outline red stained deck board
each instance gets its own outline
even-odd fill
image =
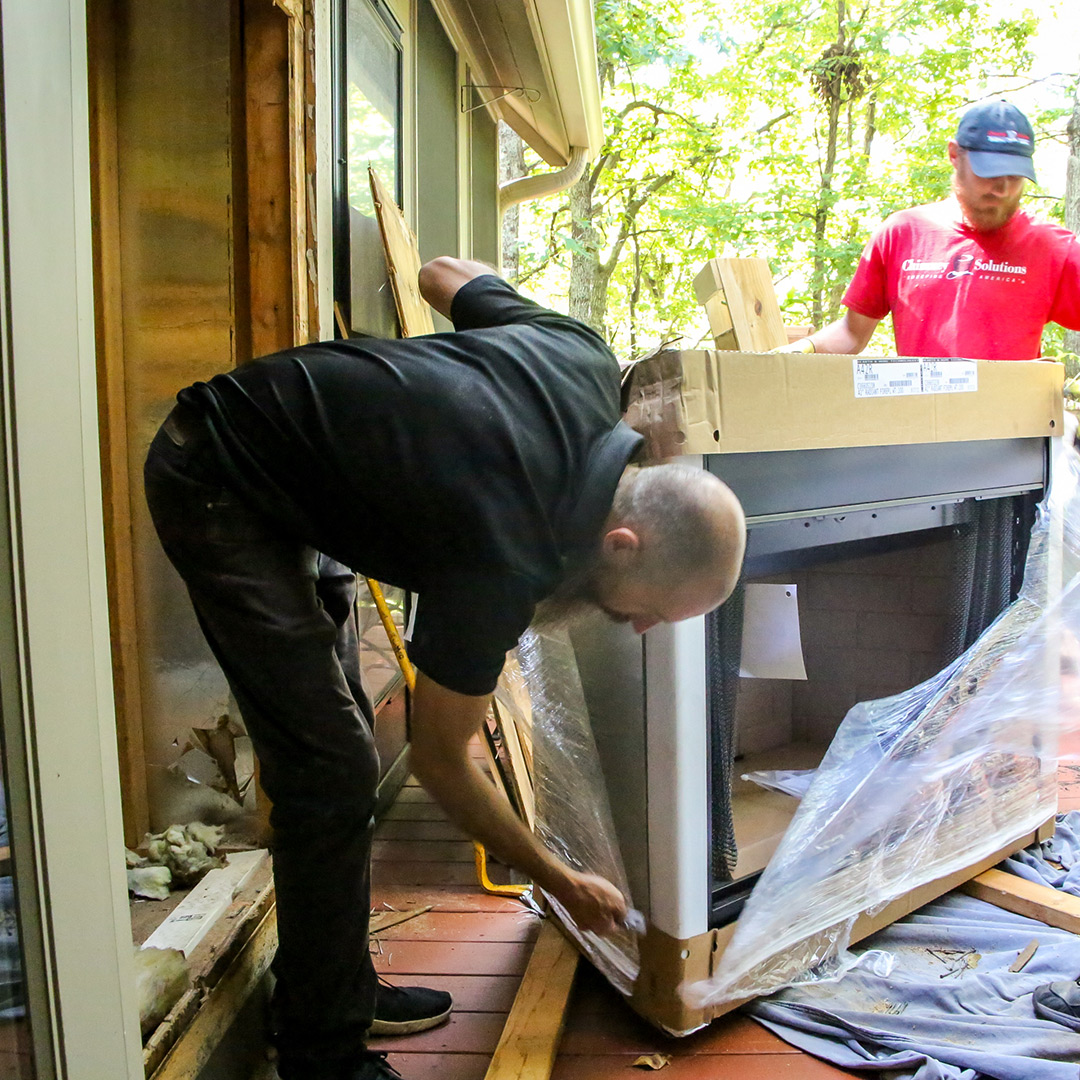
[[[372,861],[435,862],[474,863],[475,859],[472,841],[462,840],[376,839],[372,846]]]
[[[385,943],[394,940],[458,942],[533,942],[539,930],[540,920],[535,914],[526,911],[518,913],[428,913],[378,932],[379,939]]]
[[[370,1049],[397,1052],[410,1056],[419,1053],[455,1054],[472,1053],[493,1054],[503,1030],[506,1019],[506,1013],[461,1012],[452,1014],[449,1022],[428,1031],[394,1038],[386,1037],[371,1039]]]
[[[396,910],[401,911],[411,910],[431,904],[436,912],[480,912],[523,913],[529,910],[523,903],[513,898],[496,896],[481,891],[474,881],[469,887],[450,885],[389,885],[372,888],[372,911]]]
[[[520,977],[525,970],[533,946],[527,942],[505,943],[475,942],[462,943],[406,941],[383,942],[381,951],[373,950],[373,964],[380,974],[399,974],[422,975],[426,974],[513,975]]]
[[[473,863],[403,862],[372,860],[372,890],[383,885],[424,885],[422,884],[468,886],[476,881],[476,873]]]
[[[446,815],[437,804],[430,802],[419,802],[415,801],[394,803],[381,819],[383,823],[390,821],[447,821]]]
[[[735,1013],[720,1018],[704,1030],[683,1038],[670,1037],[636,1014],[625,1001],[590,964],[581,964],[568,1011],[567,1026],[559,1052],[570,1054],[662,1053],[683,1056],[698,1054],[798,1054],[802,1053],[746,1016]]]
[[[388,1063],[409,1080],[483,1080],[490,1061],[490,1054],[428,1054],[390,1053]],[[631,1080],[627,1076],[622,1080]]]
[[[707,1055],[673,1058],[659,1075],[665,1080],[839,1080],[867,1075],[842,1070],[805,1054],[797,1053],[788,1055],[735,1054],[724,1056]],[[568,1055],[560,1052],[552,1074],[552,1080],[630,1080],[637,1075],[648,1076],[657,1074],[631,1068],[635,1055]]]
[[[424,788],[411,784],[407,783],[401,789],[395,801],[395,806],[407,804],[426,803],[426,804],[437,805],[431,795]]]
[[[423,975],[423,986],[451,993],[454,1001],[454,1014],[470,1012],[499,1013],[505,1014],[509,1012],[520,984],[520,978],[515,975],[482,975],[478,976],[460,975]],[[386,973],[384,977],[390,982],[403,986],[416,984],[417,977],[409,974]]]
[[[417,821],[384,819],[377,827],[375,833],[375,841],[403,840],[420,841],[470,841],[465,833],[447,820],[423,820]]]

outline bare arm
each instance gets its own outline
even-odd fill
[[[871,318],[847,308],[840,318],[809,337],[816,352],[834,354],[858,354],[866,347],[880,320]]]
[[[461,287],[477,277],[488,275],[498,276],[493,268],[482,262],[441,256],[423,265],[419,271],[418,283],[421,294],[428,304],[445,317],[450,318],[453,298]]]
[[[620,892],[603,877],[577,872],[559,860],[527,829],[469,758],[468,743],[486,715],[489,698],[463,695],[446,689],[418,672],[411,721],[411,764],[415,775],[456,824],[558,899],[581,928],[607,933],[624,921],[628,907]]]

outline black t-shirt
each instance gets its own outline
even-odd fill
[[[527,301],[499,277],[485,275],[466,284],[454,297],[452,317],[457,331],[396,341],[372,339],[319,343],[289,349],[191,386],[177,397],[203,417],[225,483],[295,537],[368,576],[416,592],[419,604],[409,653],[419,669],[446,688],[472,695],[493,690],[507,650],[515,645],[539,600],[550,594],[572,563],[594,549],[623,468],[640,446],[641,438],[620,421],[618,364],[601,338],[588,327]]]

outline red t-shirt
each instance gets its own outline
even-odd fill
[[[1034,220],[1021,209],[1000,229],[982,233],[965,224],[957,201],[951,200],[902,211],[889,217],[869,242],[842,301],[849,309],[877,320],[892,312],[898,356],[958,356],[972,359],[1025,360],[1040,357],[1042,328],[1051,321],[1080,330],[1080,240],[1060,226]]]

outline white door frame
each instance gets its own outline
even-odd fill
[[[89,115],[85,0],[12,0],[0,9],[3,40],[4,180],[8,321],[2,360],[3,419],[7,458],[17,657],[32,806],[29,822],[11,819],[18,858],[18,830],[33,829],[34,874],[17,865],[17,887],[36,890],[43,914],[41,934],[56,1073],[67,1080],[141,1080],[143,1074],[124,864],[104,554],[97,403],[90,186]]]

